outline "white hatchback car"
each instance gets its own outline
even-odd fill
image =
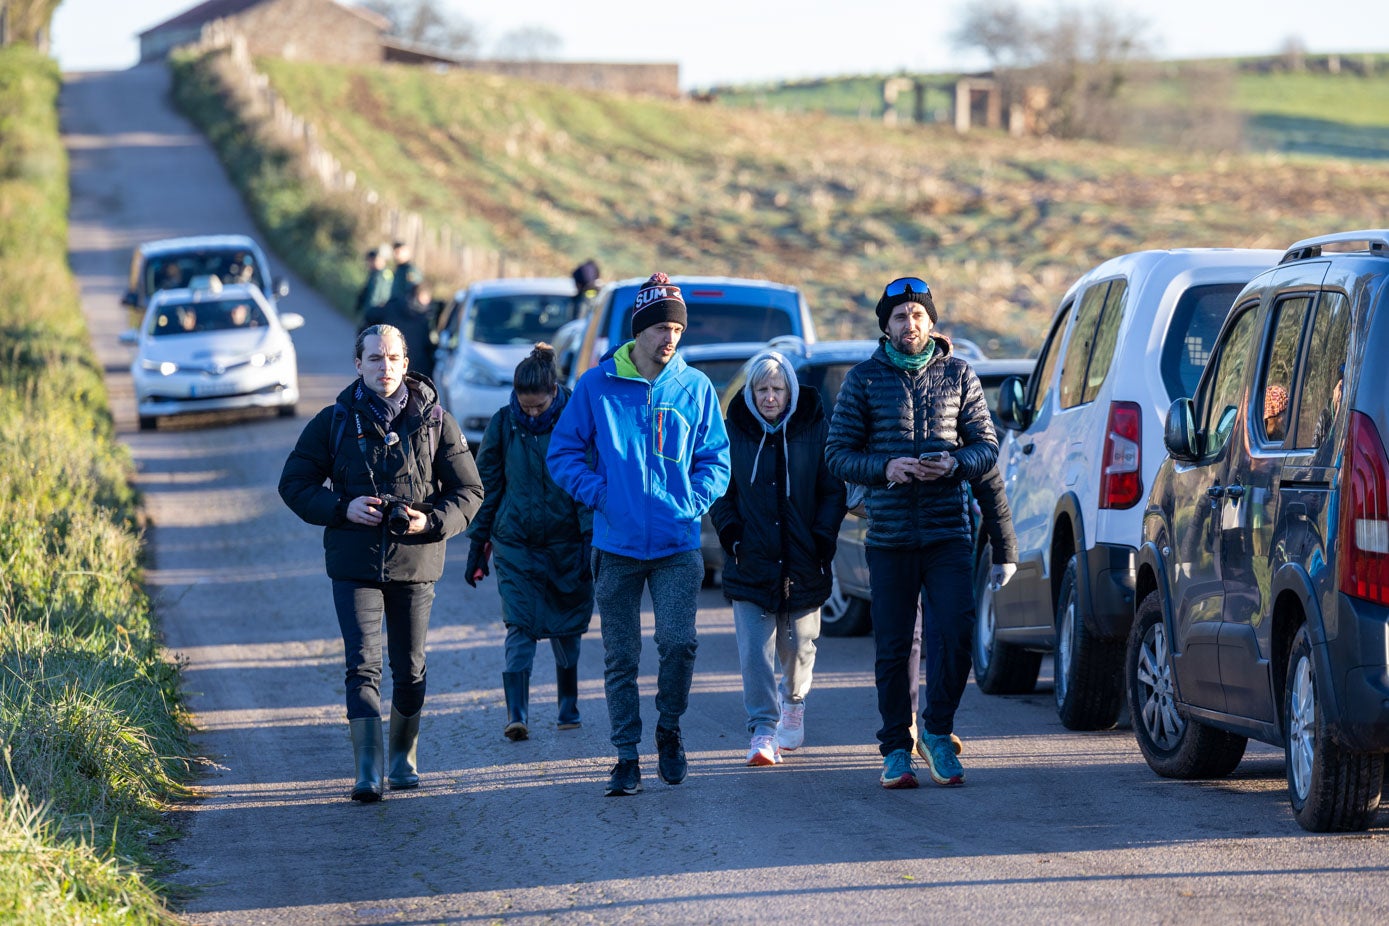
[[[561,326],[575,317],[579,304],[574,281],[568,277],[514,278],[479,281],[458,292],[443,318],[436,357],[434,380],[444,407],[454,416],[470,446],[476,449],[492,416],[509,402],[515,368],[539,341],[552,342]]]
[[[192,288],[160,290],[151,296],[141,327],[123,332],[121,341],[138,347],[131,369],[136,395],[140,430],[153,430],[159,417],[197,412],[263,407],[276,409],[281,418],[294,416],[299,395],[296,352],[289,332],[305,324],[298,313],[279,313],[254,284],[223,285],[214,277],[195,278]]]
[[[1007,432],[998,456],[1019,546],[1018,574],[1001,591],[989,591],[986,569],[975,568],[977,615],[973,667],[979,689],[992,695],[1032,691],[1043,652],[1055,652],[1055,699],[1062,724],[1071,729],[1105,729],[1117,723],[1123,701],[1123,653],[1134,613],[1135,557],[1142,531],[1143,500],[1164,457],[1163,421],[1173,398],[1191,395],[1235,296],[1252,277],[1277,263],[1282,253],[1274,250],[1179,249],[1133,253],[1103,262],[1076,281],[1064,295],[1029,379],[1011,378],[1001,386],[998,419]]]

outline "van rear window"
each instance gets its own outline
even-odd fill
[[[1164,383],[1170,398],[1193,397],[1199,379],[1209,360],[1211,348],[1243,284],[1227,283],[1192,286],[1181,296],[1174,311],[1162,349],[1160,367]]]
[[[680,343],[685,346],[712,343],[735,342],[764,342],[780,335],[801,334],[794,327],[793,314],[786,309],[761,305],[746,305],[724,302],[703,302],[686,297],[688,324]],[[624,314],[623,341],[631,338],[631,308]]]

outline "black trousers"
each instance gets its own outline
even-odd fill
[[[911,685],[919,683],[908,676],[908,658],[913,642],[918,595],[922,606],[922,631],[927,680],[922,720],[923,732],[940,735],[953,732],[954,717],[971,671],[971,647],[975,616],[972,582],[972,549],[968,538],[905,550],[870,548],[865,550],[869,570],[876,655],[875,671],[879,710],[883,725],[877,734],[883,756],[897,749],[911,749]]]
[[[332,584],[334,602],[343,639],[346,667],[346,705],[348,720],[381,716],[382,634],[384,624],[392,682],[392,704],[401,715],[412,716],[423,706],[426,688],[425,644],[435,590],[433,582],[399,582],[377,583],[334,580]]]

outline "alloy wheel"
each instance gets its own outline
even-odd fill
[[[1296,666],[1289,699],[1288,738],[1286,750],[1291,782],[1298,799],[1305,800],[1310,790],[1313,764],[1315,756],[1315,732],[1316,700],[1310,659],[1302,654]]]
[[[1075,602],[1072,597],[1062,614],[1056,641],[1054,690],[1056,702],[1059,708],[1064,705],[1067,693],[1067,686],[1070,675],[1075,643],[1075,631],[1076,609]]]
[[[1153,744],[1160,749],[1170,750],[1178,745],[1185,728],[1185,722],[1176,709],[1170,654],[1164,626],[1156,621],[1144,635],[1136,669],[1142,723]]]

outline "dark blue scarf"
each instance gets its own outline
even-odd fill
[[[540,416],[533,418],[522,411],[516,393],[512,392],[509,404],[513,421],[521,427],[534,434],[543,434],[551,431],[566,403],[566,389],[558,388],[550,406]]]
[[[365,400],[365,405],[384,430],[389,430],[392,421],[404,411],[409,399],[409,391],[404,381],[392,396],[384,397],[372,390],[366,388],[363,382],[359,379],[354,392],[354,399],[359,402]]]

